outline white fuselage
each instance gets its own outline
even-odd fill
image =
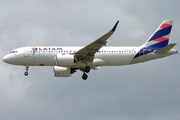
[[[35,46],[36,50],[32,50],[32,47],[24,47],[18,48],[14,50],[3,58],[4,61],[10,64],[17,65],[40,66],[57,66],[56,59],[57,54],[73,54],[79,50],[83,48],[84,47],[73,47],[45,46]],[[88,66],[92,67],[103,66],[116,66],[125,65],[143,62],[163,57],[169,56],[169,55],[177,53],[177,50],[172,49],[169,51],[165,53],[160,54],[152,52],[149,53],[138,57],[134,58],[135,56],[143,46],[135,47],[105,47],[107,46],[100,48],[99,52],[95,53],[93,62],[88,62]],[[86,66],[83,62],[79,61],[73,65],[67,66],[62,66],[65,67],[78,68],[82,68]]]

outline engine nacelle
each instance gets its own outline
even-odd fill
[[[61,66],[66,67],[67,66],[74,65],[77,61],[77,59],[73,56],[75,55],[65,54],[57,54],[56,59],[56,64],[57,66]]]
[[[72,76],[71,73],[71,68],[69,67],[64,67],[54,66],[53,69],[54,73],[54,77],[68,77]]]

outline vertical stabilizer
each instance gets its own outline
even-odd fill
[[[170,34],[172,26],[173,21],[171,20],[165,20],[157,29],[151,36],[147,41],[142,47],[138,53],[136,54],[134,58],[136,58],[140,56],[142,56],[149,53],[153,52],[154,50],[158,50],[168,45]]]
[[[173,21],[171,20],[167,20],[163,21],[163,22],[152,35],[144,45],[144,47],[150,47],[154,48],[159,49],[168,45],[170,34],[172,26]]]

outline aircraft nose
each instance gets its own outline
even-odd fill
[[[10,63],[10,57],[11,56],[7,55],[3,57],[3,61],[6,63]]]

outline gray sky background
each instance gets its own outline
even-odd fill
[[[57,78],[53,77],[53,67],[30,67],[28,78],[24,76],[25,67],[6,64],[1,60],[0,65],[0,120],[35,120],[39,119],[48,120],[50,119],[55,120],[107,120],[111,119],[116,120],[180,120],[180,76],[179,72],[180,70],[179,53],[168,57],[147,62],[128,66],[110,67],[104,67],[96,71],[92,70],[87,81],[81,80],[82,72],[79,71],[69,78]],[[87,0],[68,0],[64,1],[60,0],[14,0],[0,0],[0,56],[1,58],[12,50],[19,47],[36,45],[77,46],[83,46],[88,44],[95,40],[110,30],[117,20],[121,20],[115,32],[108,41],[108,46],[137,46],[142,45],[165,19],[174,20],[173,27],[170,39],[170,43],[179,43],[173,48],[180,50],[179,42],[180,18],[179,14],[180,10],[179,6],[180,2],[176,0],[147,0],[149,1],[141,0]]]

